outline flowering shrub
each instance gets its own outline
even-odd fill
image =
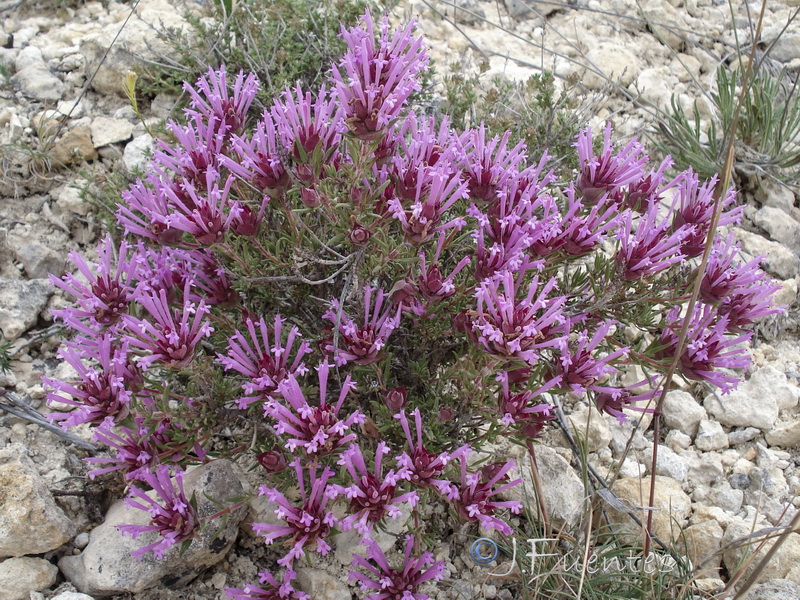
[[[510,534],[509,516],[522,508],[503,493],[520,482],[509,459],[476,468],[471,451],[480,441],[507,434],[528,445],[553,418],[552,394],[571,394],[624,421],[627,409],[644,410],[677,350],[681,318],[711,223],[713,181],[701,184],[691,170],[668,180],[667,161],[651,171],[642,146],[635,139],[617,151],[608,126],[598,155],[588,129],[577,137],[579,167],[573,182],[559,183],[542,156],[531,164],[523,143],[511,145],[508,135],[488,140],[484,127],[464,132],[415,114],[408,103],[428,62],[425,46],[410,25],[392,34],[386,17],[376,24],[368,12],[358,27],[341,33],[349,48],[325,87],[315,91],[289,89],[258,117],[247,113],[259,83],[240,73],[231,86],[225,70],[212,71],[191,87],[185,125],[171,124],[175,144],[161,143],[147,178],[124,193],[117,216],[128,238],[117,246],[104,239],[94,268],[74,253],[71,257],[83,279],[70,275],[54,282],[76,302],[57,316],[76,333],[61,354],[77,371],[78,381],[50,381],[50,400],[72,404],[76,410],[52,414],[65,427],[89,423],[112,454],[94,474],[117,470],[133,481],[131,505],[151,512],[152,526],[124,529],[129,534],[160,531],[162,540],[139,551],[163,554],[172,543],[190,543],[200,523],[181,488],[182,468],[230,453],[210,442],[221,428],[246,423],[238,453],[252,449],[269,482],[259,492],[277,505],[278,523],[253,525],[268,545],[283,538],[280,579],[266,570],[258,586],[228,590],[231,598],[304,598],[293,586],[295,565],[309,550],[326,555],[332,531],[357,530],[368,552],[354,560],[352,577],[373,598],[428,598],[418,587],[442,579],[445,566],[421,546],[437,524],[419,520],[419,510],[436,499],[452,507],[452,517]],[[745,347],[756,319],[778,312],[770,300],[778,287],[763,276],[756,260],[740,265],[733,239],[718,237],[678,363],[680,375],[730,391],[750,361]],[[404,509],[415,514],[399,570],[391,565],[371,536],[382,520],[400,518]],[[620,373],[634,364],[644,367],[648,378],[625,388]],[[732,191],[725,196],[722,223],[735,223],[741,214]],[[160,502],[136,486],[150,486]]]

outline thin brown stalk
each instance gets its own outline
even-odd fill
[[[678,338],[678,342],[674,357],[665,376],[662,388],[653,415],[654,430],[653,435],[653,452],[650,472],[655,475],[657,463],[661,416],[666,395],[669,390],[686,342],[688,329],[699,294],[701,282],[709,260],[713,241],[722,211],[722,200],[728,187],[733,170],[735,133],[737,127],[742,106],[749,87],[756,58],[757,41],[760,37],[767,1],[762,3],[751,51],[750,59],[742,81],[742,85],[726,142],[723,170],[714,192],[714,209],[701,262],[696,275],[690,299]],[[648,505],[652,509],[648,511],[645,541],[643,553],[645,557],[649,554],[652,533],[653,513],[652,508],[654,503],[656,478],[651,476]]]

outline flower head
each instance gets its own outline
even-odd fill
[[[528,439],[533,439],[539,436],[546,423],[555,419],[552,405],[546,402],[535,403],[536,399],[549,390],[559,385],[561,381],[561,375],[552,378],[536,390],[525,389],[521,391],[516,391],[520,384],[515,384],[509,372],[501,372],[495,379],[502,384],[498,399],[498,407],[502,415],[501,422],[506,426],[515,425]]]
[[[267,587],[260,587],[253,585],[245,585],[243,589],[233,588],[226,588],[226,593],[231,600],[311,600],[311,596],[300,591],[294,589],[292,582],[296,577],[296,573],[290,569],[286,569],[284,576],[283,583],[279,584],[276,580],[268,571],[259,572],[260,584]]]
[[[345,112],[345,120],[349,128],[355,135],[368,140],[378,140],[391,121],[398,117],[411,93],[420,89],[419,73],[427,69],[428,59],[422,37],[413,38],[412,33],[415,25],[413,21],[391,35],[387,14],[380,22],[380,34],[377,45],[373,22],[370,12],[366,10],[361,24],[349,30],[343,28],[341,35],[348,48],[338,67],[334,65],[332,75],[339,101]]]
[[[444,469],[451,459],[461,456],[469,451],[469,447],[465,445],[451,453],[443,452],[439,454],[432,454],[425,447],[422,440],[422,420],[419,408],[412,411],[416,427],[416,437],[412,436],[410,426],[404,410],[393,417],[398,419],[405,434],[409,450],[397,458],[397,465],[406,470],[408,480],[414,484],[424,486],[433,486],[435,481],[440,477]]]
[[[418,588],[427,581],[440,581],[444,576],[445,565],[443,561],[436,561],[429,551],[418,557],[413,556],[414,536],[406,536],[405,551],[402,566],[396,569],[391,567],[385,555],[377,543],[372,541],[368,544],[366,558],[356,554],[353,559],[353,564],[367,571],[367,575],[351,570],[349,574],[350,579],[358,582],[362,591],[377,590],[366,597],[366,600],[427,600],[429,596],[418,592]]]
[[[265,416],[270,416],[277,422],[275,427],[277,434],[289,436],[285,447],[292,453],[301,447],[308,456],[324,456],[356,438],[354,433],[348,433],[352,425],[365,422],[363,414],[356,410],[343,420],[337,416],[349,392],[356,387],[348,374],[343,384],[336,404],[330,405],[327,401],[327,389],[330,364],[323,362],[317,366],[320,388],[319,405],[311,406],[306,399],[294,375],[290,374],[278,383],[277,391],[285,401],[269,400],[264,404]]]
[[[184,89],[190,96],[189,105],[206,120],[214,120],[221,125],[223,133],[227,134],[238,131],[243,127],[248,110],[255,97],[259,87],[255,75],[251,74],[245,77],[244,72],[240,71],[236,78],[231,91],[228,84],[226,69],[224,65],[218,70],[210,69],[206,74],[200,77],[194,86],[184,82]]]
[[[616,153],[611,142],[612,127],[610,121],[605,127],[603,146],[599,155],[594,155],[591,129],[587,128],[579,133],[576,144],[580,163],[580,171],[577,186],[587,204],[595,203],[605,194],[612,196],[624,186],[628,186],[642,178],[648,157],[644,154],[642,145],[635,140],[631,140],[623,149]]]
[[[151,524],[147,526],[135,525],[120,525],[116,527],[122,532],[136,538],[143,533],[153,531],[158,532],[162,539],[131,552],[133,556],[139,560],[148,552],[152,551],[157,558],[163,558],[166,551],[176,544],[192,539],[200,523],[196,511],[187,498],[183,485],[184,472],[176,469],[173,484],[170,477],[170,467],[161,464],[152,472],[145,470],[139,472],[138,478],[149,485],[158,499],[155,499],[136,486],[131,486],[130,496],[126,501],[126,505],[148,512],[151,517]]]
[[[669,223],[665,220],[660,220],[658,214],[659,205],[653,205],[638,221],[635,231],[633,231],[634,222],[632,212],[627,212],[619,220],[620,225],[616,235],[620,244],[616,259],[624,278],[629,281],[635,281],[653,275],[685,260],[685,256],[681,251],[683,241],[690,231],[685,227],[672,232],[669,231]]]
[[[382,459],[390,451],[386,442],[379,442],[375,452],[374,469],[369,469],[359,446],[352,444],[344,451],[337,464],[345,466],[354,483],[347,487],[330,485],[331,496],[345,495],[350,501],[350,514],[339,523],[344,531],[355,529],[360,533],[363,539],[369,537],[373,526],[385,516],[395,519],[401,514],[397,505],[407,501],[413,507],[418,499],[417,492],[410,492],[400,495],[396,495],[398,484],[409,477],[407,469],[401,467],[398,471],[390,470],[384,474],[382,467]]]
[[[271,488],[261,485],[259,494],[278,505],[275,514],[283,524],[252,523],[253,530],[264,537],[266,544],[270,545],[277,539],[290,536],[291,550],[277,563],[289,569],[295,559],[304,556],[304,547],[313,546],[318,553],[325,556],[331,548],[326,539],[337,520],[327,506],[331,498],[326,491],[327,482],[333,475],[333,471],[326,467],[318,477],[316,467],[312,465],[308,467],[309,487],[305,483],[305,472],[298,458],[290,464],[295,470],[301,497],[299,507],[290,502],[282,492],[275,488]]]
[[[298,327],[292,327],[284,339],[283,330],[284,319],[277,315],[271,332],[263,317],[257,322],[252,319],[246,319],[244,324],[247,333],[247,337],[238,330],[228,340],[227,354],[217,354],[219,362],[228,370],[235,370],[249,379],[242,387],[247,397],[236,400],[240,408],[245,408],[254,401],[270,399],[277,391],[279,385],[287,381],[290,375],[305,375],[308,371],[302,358],[311,352],[310,344],[301,341],[295,350],[294,346],[300,337]]]
[[[257,124],[255,131],[249,140],[238,136],[233,136],[231,144],[231,156],[223,156],[219,159],[221,165],[229,170],[238,178],[251,184],[263,193],[272,195],[276,194],[289,183],[289,176],[281,160],[278,145],[278,136],[274,120],[269,112],[266,110]]]
[[[364,286],[364,312],[363,325],[359,327],[340,307],[338,300],[331,300],[331,308],[322,317],[332,322],[337,329],[340,336],[341,348],[336,348],[331,344],[326,348],[326,352],[334,352],[334,358],[339,366],[351,362],[361,365],[373,364],[383,356],[382,352],[391,334],[400,324],[402,305],[393,306],[391,302],[385,302],[388,296],[383,290],[379,290],[373,295],[376,289],[370,286]]]

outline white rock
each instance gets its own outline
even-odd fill
[[[83,116],[85,107],[84,103],[81,99],[80,101],[76,100],[67,100],[59,102],[57,106],[58,112],[66,117],[77,119]]]
[[[98,117],[93,120],[90,126],[93,145],[98,148],[114,143],[127,141],[131,137],[133,126],[129,121],[121,119],[115,119],[103,117]]]
[[[788,279],[796,276],[800,269],[800,258],[788,248],[780,243],[768,240],[763,236],[734,227],[732,230],[737,239],[741,241],[743,250],[752,256],[765,256],[761,266],[769,273],[775,275],[781,279]]]
[[[35,46],[26,46],[20,50],[20,51],[17,55],[15,62],[15,70],[18,72],[32,65],[39,65],[43,66],[44,60],[41,50]]]
[[[12,444],[0,451],[0,557],[16,557],[28,554],[41,554],[57,548],[68,541],[74,534],[75,526],[59,507],[29,458],[26,449],[18,444]]]
[[[687,478],[689,468],[686,459],[676,453],[668,447],[660,444],[658,448],[656,470],[656,475],[662,475],[670,478],[680,483],[684,482]],[[646,448],[644,453],[645,465],[649,475],[652,464],[652,455],[653,453],[652,448]]]
[[[586,54],[588,62],[602,71],[605,77],[599,75],[591,70],[587,70],[582,82],[591,89],[602,90],[607,84],[609,79],[620,82],[624,86],[630,84],[639,74],[641,68],[638,58],[629,50],[616,43],[602,43],[596,46],[592,46]]]
[[[727,395],[710,394],[705,400],[704,405],[709,414],[723,425],[744,427],[751,426],[766,431],[772,428],[777,419],[779,410],[796,406],[800,395],[798,387],[787,379],[785,374],[770,366],[765,366],[754,372],[749,379]]]
[[[762,433],[759,429],[752,427],[748,427],[744,429],[735,430],[728,433],[728,441],[730,446],[734,446],[751,441],[760,435]]]
[[[22,245],[14,249],[18,261],[22,264],[27,276],[33,279],[47,279],[51,273],[56,276],[60,276],[64,270],[64,259],[63,254],[57,253],[53,250],[43,245],[36,242],[30,242]]]
[[[699,450],[706,451],[713,451],[726,449],[729,445],[728,437],[719,423],[705,419],[700,421],[697,434],[695,437],[695,445]]]
[[[579,409],[566,417],[568,422],[571,424],[574,435],[585,441],[590,452],[595,452],[603,448],[607,448],[612,439],[612,434],[607,425],[603,415],[592,405],[580,405]]]
[[[692,395],[686,392],[678,390],[674,390],[667,393],[664,401],[663,412],[664,423],[671,429],[676,429],[689,436],[694,436],[697,432],[700,421],[707,418],[706,410],[696,401]]]
[[[685,450],[689,448],[692,442],[691,438],[687,435],[677,430],[671,430],[667,435],[665,439],[666,444],[674,451]]]
[[[0,564],[0,596],[4,600],[28,600],[32,592],[46,589],[52,586],[56,581],[58,570],[56,566],[44,559],[29,557],[9,558]]]
[[[68,184],[58,192],[56,197],[57,205],[62,212],[71,213],[83,216],[87,215],[91,209],[90,204],[81,198],[81,191],[76,186]]]
[[[728,482],[723,480],[711,488],[707,497],[710,504],[717,507],[721,508],[731,515],[735,515],[740,509],[743,503],[744,498],[744,494],[743,490],[737,489],[733,489]]]
[[[755,225],[768,233],[771,239],[783,243],[796,253],[800,253],[800,224],[791,217],[787,218],[786,213],[780,209],[768,206],[764,206],[756,212],[753,220]]]
[[[13,341],[35,324],[40,312],[44,309],[53,290],[52,284],[47,279],[38,279],[23,281],[0,278],[0,329],[6,339]]]
[[[754,539],[749,537],[753,531],[753,523],[749,520],[736,518],[728,525],[722,540],[722,545],[729,547],[723,554],[723,561],[729,572],[734,573],[754,551],[759,547],[761,538]],[[791,533],[786,536],[785,540],[764,568],[758,577],[758,581],[784,578],[792,567],[800,562],[800,536],[796,533]],[[755,559],[744,572],[744,578],[748,577],[760,562],[759,558],[764,557],[777,540],[773,538],[765,543]],[[759,530],[765,527],[770,527],[768,523],[763,522],[755,524],[755,530]],[[740,542],[744,538],[749,538],[747,542]]]
[[[777,208],[781,210],[789,216],[795,217],[797,210],[795,206],[795,196],[791,189],[785,185],[767,178],[760,182],[755,194],[757,200],[764,206]]]
[[[352,596],[351,592],[344,578],[337,577],[321,569],[315,568],[306,567],[302,568],[297,568],[297,583],[299,588],[309,594],[313,599],[326,600],[351,600]]]
[[[683,531],[682,539],[679,543],[681,548],[686,547],[687,553],[692,565],[701,569],[696,573],[700,577],[718,577],[722,559],[719,553],[724,532],[722,527],[715,520],[708,520],[697,524],[691,525]]]
[[[33,64],[18,72],[11,78],[13,83],[24,95],[36,100],[48,101],[55,101],[60,100],[65,90],[65,85],[59,78],[54,75],[42,64]]]
[[[122,160],[127,172],[131,173],[135,170],[145,170],[152,157],[152,152],[154,148],[154,140],[148,133],[135,138],[125,146]]]
[[[679,536],[684,523],[691,511],[691,501],[678,482],[668,477],[656,476],[653,524],[653,531],[659,538],[668,543]],[[622,478],[616,481],[612,488],[626,508],[631,511],[642,521],[647,521],[647,513],[643,508],[648,497],[651,477],[640,478]],[[637,544],[642,540],[642,529],[625,513],[612,506],[607,505],[608,516],[618,535],[628,543]]]
[[[68,592],[63,592],[51,598],[51,600],[94,600],[93,597],[83,593],[67,591]]]
[[[671,75],[668,67],[661,66],[644,69],[640,72],[636,79],[636,87],[640,92],[642,96],[655,105],[659,107],[665,108],[669,106],[671,96],[674,92],[674,85],[670,85],[670,79],[677,83],[677,78]]]
[[[791,448],[800,446],[800,421],[796,420],[790,422],[777,422],[774,428],[766,433],[766,441],[771,446],[779,446],[785,448]]]

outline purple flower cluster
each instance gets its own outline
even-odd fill
[[[759,258],[743,263],[733,237],[716,236],[685,345],[678,341],[684,305],[711,229],[716,180],[701,182],[691,170],[668,179],[669,158],[651,170],[642,144],[634,139],[617,148],[609,123],[596,153],[589,128],[577,136],[578,171],[573,182],[562,182],[547,167],[548,155],[530,164],[525,144],[481,126],[457,133],[446,118],[420,117],[408,104],[428,66],[427,49],[411,23],[396,31],[367,12],[358,25],[341,33],[348,50],[318,91],[289,87],[259,116],[249,112],[259,86],[254,76],[212,69],[187,89],[185,123],[167,125],[176,143],[159,142],[149,174],[122,195],[117,214],[126,242],[101,241],[96,265],[70,253],[77,272],[52,280],[74,303],[55,314],[75,336],[59,353],[76,374],[70,381],[47,380],[53,420],[66,427],[89,423],[110,456],[92,456],[93,476],[116,471],[133,483],[129,504],[150,514],[150,525],[121,527],[130,536],[156,532],[159,539],[137,550],[136,557],[190,543],[201,524],[183,489],[183,465],[209,459],[206,441],[221,430],[220,415],[236,414],[256,433],[236,450],[256,449],[255,458],[274,479],[258,491],[275,506],[275,520],[252,527],[279,556],[282,580],[264,570],[259,584],[227,590],[232,599],[309,599],[295,588],[295,562],[311,551],[327,555],[334,532],[355,530],[366,548],[349,573],[370,599],[425,600],[424,586],[443,578],[446,566],[419,546],[427,527],[418,521],[426,499],[447,502],[460,519],[510,535],[508,516],[523,508],[503,495],[519,482],[513,461],[498,460],[474,471],[465,431],[475,434],[477,418],[529,445],[555,417],[551,394],[572,394],[621,420],[655,394],[656,376],[623,388],[617,380],[637,360],[659,369],[677,357],[682,376],[730,391],[750,362],[745,347],[756,320],[779,312],[772,302],[778,287],[759,270]],[[410,509],[420,530],[406,538],[399,568],[372,539],[376,527]],[[731,189],[722,197],[721,225],[735,224],[742,214]],[[630,347],[630,328],[654,340],[650,348]]]

